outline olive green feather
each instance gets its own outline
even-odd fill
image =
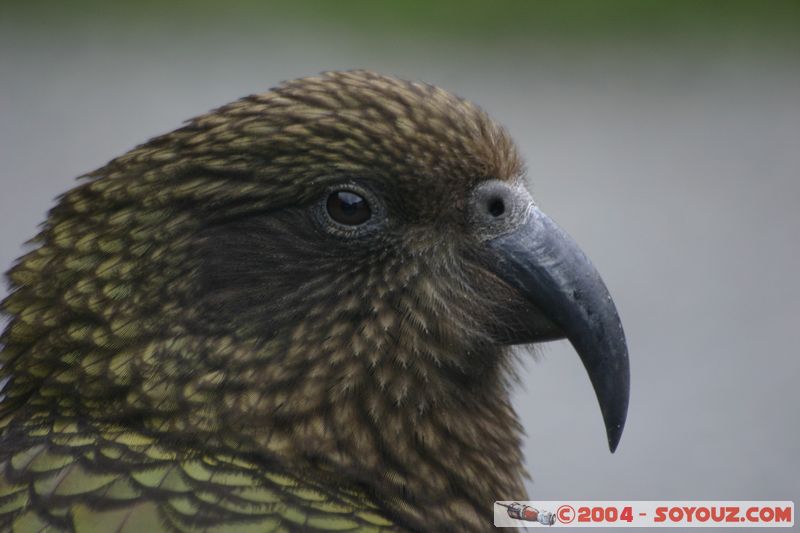
[[[10,321],[0,337],[0,382],[7,381],[0,404],[0,529],[16,531],[335,531],[446,530],[456,521],[464,531],[491,528],[491,501],[523,497],[519,424],[507,398],[506,351],[488,342],[491,310],[509,298],[494,277],[480,278],[476,289],[462,281],[478,274],[446,227],[459,227],[441,214],[460,210],[471,187],[483,179],[519,180],[523,169],[509,136],[477,107],[436,87],[359,71],[301,79],[224,106],[134,149],[88,175],[58,200],[28,251],[8,272],[11,292],[1,306]],[[386,198],[386,209],[403,228],[358,246],[320,232],[315,212],[331,187],[361,180]]]

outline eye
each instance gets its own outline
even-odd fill
[[[354,192],[343,190],[339,190],[331,193],[328,197],[326,204],[327,211],[330,217],[335,221],[343,225],[354,226],[362,224],[369,220],[372,214],[372,210],[365,198]]]

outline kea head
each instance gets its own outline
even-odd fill
[[[190,446],[224,448],[327,472],[343,483],[367,487],[376,497],[402,505],[447,494],[462,507],[486,507],[486,500],[522,497],[519,425],[507,398],[512,345],[569,338],[585,366],[598,397],[612,452],[619,441],[627,412],[629,370],[624,334],[613,302],[598,274],[570,237],[538,209],[525,186],[523,164],[509,135],[476,106],[436,87],[362,71],[329,73],[286,83],[267,93],[247,97],[199,117],[174,132],[158,137],[84,177],[82,183],[61,198],[29,252],[9,273],[13,291],[3,306],[12,319],[3,337],[3,374],[11,378],[2,410],[32,419],[57,413],[136,426]]]

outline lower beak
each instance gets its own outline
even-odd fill
[[[598,399],[605,425],[610,450],[614,453],[622,434],[628,409],[630,372],[625,335],[614,303],[603,281],[593,265],[569,235],[537,208],[533,208],[526,222],[515,230],[490,240],[486,243],[493,252],[494,264],[492,268],[497,275],[516,290],[548,320],[555,325],[571,343],[583,362]],[[529,332],[543,328],[531,323],[517,342],[529,341]],[[531,313],[531,322],[537,322],[537,313]]]

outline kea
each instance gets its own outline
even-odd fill
[[[484,531],[492,528],[494,500],[526,500],[520,424],[509,398],[521,345],[566,338],[575,346],[596,392],[612,452],[618,444],[626,417],[629,389],[628,353],[620,319],[603,280],[573,240],[537,207],[526,187],[525,167],[509,134],[477,106],[437,87],[362,70],[299,79],[220,107],[142,145],[81,178],[77,186],[60,197],[28,249],[8,273],[10,292],[1,307],[8,320],[0,341],[0,531]]]

